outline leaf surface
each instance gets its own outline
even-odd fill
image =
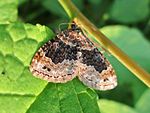
[[[18,14],[17,16],[18,13],[17,8],[18,4],[18,0],[7,0],[3,1],[5,0],[0,0],[0,24],[11,23],[9,22],[14,22],[17,20]]]
[[[136,104],[135,107],[137,110],[138,111],[141,113],[149,113],[150,111],[150,106],[149,102],[150,94],[150,89],[147,89],[143,94]]]
[[[148,17],[150,9],[149,10],[149,5],[150,1],[148,0],[115,0],[110,11],[110,18],[116,21],[124,23],[133,23],[138,22],[142,20],[143,20]]]
[[[111,113],[139,113],[141,112],[137,112],[134,108],[132,108],[129,106],[115,101],[103,99],[100,99],[98,103],[101,109],[101,113],[110,113],[111,110]]]

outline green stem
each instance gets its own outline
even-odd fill
[[[105,48],[114,56],[124,65],[135,75],[149,87],[150,87],[150,74],[143,69],[138,65],[131,59],[120,49],[111,41],[103,34],[99,31],[99,29],[88,20],[76,7],[71,1],[72,0],[59,0],[60,3],[63,7],[71,19],[73,19],[80,25],[82,25],[83,29],[84,29],[90,34],[94,36],[99,43],[101,43],[101,45]]]

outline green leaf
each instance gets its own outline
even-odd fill
[[[136,110],[124,104],[116,102],[117,101],[113,101],[104,99],[100,99],[98,103],[100,108],[102,109],[100,109],[101,113],[110,113],[111,110],[111,113],[138,113]]]
[[[115,0],[110,11],[110,18],[116,21],[124,23],[134,23],[142,20],[146,18],[147,17],[148,17],[150,9],[149,6],[150,1],[148,0]]]
[[[149,43],[138,29],[134,28],[130,28],[123,26],[119,26],[108,26],[101,29],[102,32],[108,37],[120,48],[134,60],[140,65],[148,71],[150,71],[149,64],[150,66],[150,59],[149,61],[150,55],[150,51],[146,51],[146,50],[150,50],[150,45]],[[118,86],[115,90],[103,92],[100,93],[105,97],[111,98],[110,97],[109,95],[115,99],[122,101],[122,97],[127,98],[127,99],[123,100],[127,103],[131,105],[135,105],[133,104],[137,102],[135,101],[140,97],[143,92],[147,87],[137,78],[125,67],[118,61],[117,61],[113,56],[109,57],[108,58],[112,64],[116,71],[116,73],[118,77]],[[134,103],[131,102],[132,98],[134,102]],[[113,93],[117,91],[119,93]],[[108,93],[107,95],[105,94]]]
[[[81,81],[78,81],[77,79],[73,79],[75,80],[68,82],[64,84],[57,84],[49,83],[43,91],[37,98],[33,104],[32,104],[27,112],[28,113],[99,113],[99,110],[97,105],[96,96],[97,95],[93,96],[91,94],[86,91],[86,87],[84,86],[80,83],[77,83]],[[92,92],[92,93],[96,94],[93,92]]]
[[[52,31],[46,27],[38,24],[36,26],[29,24],[17,23],[13,23],[8,25],[0,25],[0,85],[0,109],[1,113],[58,113],[99,113],[99,108],[97,102],[97,94],[92,90],[83,85],[78,79],[62,84],[47,83],[46,81],[39,79],[33,76],[28,67],[29,67],[31,61],[34,54],[40,46],[44,44],[47,40],[51,39],[55,36]]]
[[[147,90],[146,90],[136,104],[135,107],[137,110],[138,111],[141,113],[149,113],[150,111],[150,106],[149,102],[150,96],[150,89],[149,89]]]
[[[62,7],[58,1],[59,0],[42,0],[41,2],[44,7],[49,11],[59,16],[62,16],[67,17],[67,15]],[[83,0],[72,0],[77,6],[80,10],[81,9],[83,8]]]
[[[19,4],[20,5],[21,5],[29,1],[30,0],[18,0]]]
[[[101,0],[88,0],[89,3],[95,5],[99,4],[99,3],[103,1]]]
[[[17,20],[17,15],[18,11],[17,10],[18,0],[0,0],[0,24],[8,23],[13,22]]]
[[[29,106],[35,98],[33,95],[26,95],[10,94],[0,94],[0,112],[3,113],[25,113]]]
[[[44,26],[38,26],[40,25],[35,26],[28,24],[16,23],[12,23],[14,24],[6,25],[0,25],[0,77],[0,105],[1,113],[22,113],[26,111],[26,110],[33,101],[37,95],[41,92],[47,83],[47,82],[38,79],[32,76],[32,75],[29,71],[28,67],[34,53],[37,49],[38,45],[38,41],[44,41],[44,39],[52,36],[52,32],[47,28]],[[31,35],[31,31],[36,31],[37,36],[32,34]]]

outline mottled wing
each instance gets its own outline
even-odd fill
[[[80,64],[79,79],[86,85],[92,88],[99,90],[109,90],[115,88],[117,85],[117,78],[115,74],[114,70],[111,65],[108,61],[103,55],[103,54],[99,52],[97,48],[93,48],[95,49],[87,50],[81,50],[82,55],[81,56]]]
[[[86,85],[92,88],[99,90],[107,90],[112,89],[117,86],[117,78],[115,74],[115,72],[111,65],[108,61],[103,55],[93,44],[83,33],[81,30],[77,28],[73,30],[67,30],[63,32],[64,37],[63,35],[61,38],[63,41],[65,43],[77,48],[77,64],[79,73],[78,76],[81,81]]]
[[[64,83],[71,80],[78,74],[76,62],[76,56],[72,56],[71,50],[72,48],[64,43],[60,39],[56,37],[55,39],[48,42],[41,47],[38,51],[33,58],[30,66],[30,70],[33,74],[35,76],[42,79],[46,80],[50,82],[59,83]]]
[[[83,33],[80,28],[76,27],[72,27],[71,29],[68,29],[61,32],[57,35],[55,39],[48,42],[41,47],[38,51],[33,58],[30,66],[30,70],[33,74],[33,75],[48,81],[51,82],[60,83],[64,83],[71,80],[76,76],[78,75],[79,79],[86,85],[92,88],[100,90],[107,90],[112,89],[117,86],[117,79],[114,70],[111,65],[108,61],[103,55]]]

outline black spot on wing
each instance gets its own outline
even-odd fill
[[[56,64],[59,63],[63,62],[64,59],[68,60],[66,59],[73,60],[71,59],[76,60],[77,60],[77,52],[78,50],[76,46],[73,46],[73,47],[65,43],[61,40],[58,38],[56,38],[56,40],[51,42],[51,45],[46,46],[44,47],[48,49],[45,51],[45,56],[51,58],[52,62]],[[56,44],[57,42],[57,48],[54,44],[54,43]]]
[[[106,70],[107,68],[107,66],[105,62],[102,58],[102,56],[100,52],[99,52],[97,48],[92,49],[94,50],[81,50],[82,54],[82,56],[80,56],[84,59],[82,59],[82,63],[86,64],[87,66],[91,66],[89,65],[93,66],[95,66],[93,67],[97,70],[95,71],[102,72],[102,70]]]

